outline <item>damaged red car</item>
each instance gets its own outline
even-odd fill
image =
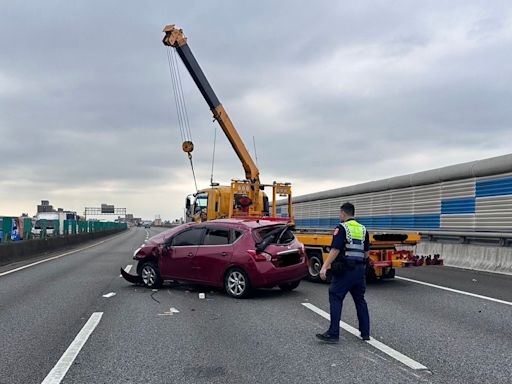
[[[152,238],[142,247],[135,251],[134,258],[138,263],[136,276],[131,275],[121,269],[122,275],[131,283],[141,283],[150,288],[159,287],[166,280],[186,282],[223,288],[230,296],[238,298],[246,297],[253,289],[279,286],[282,290],[289,291],[295,289],[308,272],[307,259],[303,244],[296,239],[289,226],[285,223],[267,220],[226,219],[199,223],[188,223],[164,232]]]

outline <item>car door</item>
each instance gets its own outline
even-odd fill
[[[180,279],[187,280],[193,279],[192,260],[196,253],[199,245],[201,243],[204,232],[204,228],[189,228],[175,235],[165,246],[160,259],[160,270],[163,277],[166,278],[180,280]]]
[[[220,226],[208,226],[202,242],[198,248],[192,262],[192,268],[198,281],[219,286],[223,285],[223,275],[233,255],[233,246],[232,241],[233,233],[229,228]]]

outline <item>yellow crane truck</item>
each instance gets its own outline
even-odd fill
[[[220,102],[190,49],[183,31],[174,25],[165,25],[163,44],[175,49],[213,114],[241,162],[245,173],[245,180],[233,179],[229,186],[222,186],[212,182],[210,188],[201,189],[186,197],[186,220],[198,222],[223,218],[244,217],[251,219],[262,218],[289,222],[293,226],[292,188],[290,183],[276,182],[267,185],[260,182],[259,170],[223,106]],[[415,245],[419,240],[419,235],[412,233],[370,233],[370,250],[371,266],[368,270],[369,277],[386,278],[394,277],[395,268],[407,265],[408,252],[396,250],[397,244]],[[329,252],[332,236],[329,232],[316,231],[312,232],[296,229],[296,236],[305,246],[309,260],[309,279],[318,280],[319,271]],[[284,218],[276,214],[277,197],[286,197],[288,217]],[[190,158],[193,150],[193,142],[184,140],[182,148]],[[265,192],[265,188],[271,189],[272,198],[271,203]]]
[[[397,249],[404,245],[412,246],[421,240],[419,233],[392,233],[373,231],[369,231],[370,249],[369,255],[370,259],[370,264],[367,270],[367,277],[373,279],[394,278],[395,274],[395,269],[407,266],[411,264],[410,257],[412,255],[411,251],[404,249]],[[298,240],[302,242],[305,246],[309,265],[309,279],[313,281],[320,281],[319,273],[323,262],[327,257],[329,253],[332,239],[332,232],[317,230],[296,229],[295,234]]]
[[[219,124],[241,162],[245,172],[245,179],[239,180],[233,179],[230,186],[221,186],[213,183],[209,188],[199,190],[195,194],[187,196],[186,203],[186,220],[191,221],[200,221],[233,217],[245,217],[249,218],[266,217],[277,217],[275,199],[279,196],[288,198],[290,213],[291,211],[291,183],[274,182],[270,184],[260,183],[259,170],[247,149],[223,106],[220,102],[199,65],[187,43],[187,39],[182,30],[173,25],[167,25],[163,31],[165,35],[163,39],[164,45],[175,48],[182,61],[211,110],[214,118]],[[181,147],[190,157],[193,149],[193,142],[185,141]],[[264,192],[265,188],[271,189],[273,203],[270,204],[268,197]]]

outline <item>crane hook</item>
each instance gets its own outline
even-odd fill
[[[193,151],[194,147],[192,141],[184,141],[182,145],[182,147],[183,151],[189,154]]]

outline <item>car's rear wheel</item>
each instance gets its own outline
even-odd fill
[[[300,279],[299,281],[289,283],[281,284],[279,286],[280,289],[284,291],[291,291],[298,287],[300,283]]]
[[[236,298],[244,298],[248,296],[251,290],[250,282],[248,277],[245,272],[238,268],[234,268],[229,270],[225,277],[224,286],[226,291],[229,296]]]
[[[157,265],[153,262],[145,262],[140,268],[140,273],[141,279],[145,286],[149,288],[158,288],[162,285],[162,281]]]

